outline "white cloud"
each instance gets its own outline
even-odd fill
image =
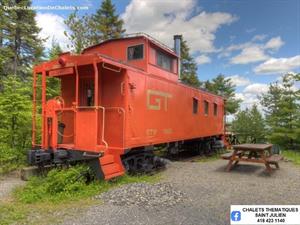
[[[265,49],[278,50],[284,43],[281,38],[282,37],[277,36],[279,37],[272,38],[266,43],[264,47]]]
[[[272,57],[269,55],[271,54],[278,50],[284,43],[281,38],[280,36],[274,37],[270,39],[267,42],[263,43],[262,42],[266,37],[267,36],[263,34],[261,35],[256,35],[249,41],[244,43],[236,44],[229,45],[228,47],[224,48],[218,56],[219,58],[226,57],[228,58],[231,57],[229,61],[230,61],[231,64],[246,64],[258,62],[266,60]],[[237,54],[236,55],[232,57],[233,53],[234,53],[237,52]]]
[[[38,26],[42,29],[39,35],[42,39],[48,38],[44,44],[45,47],[49,49],[51,48],[52,41],[53,39],[58,42],[63,50],[66,51],[68,50],[67,45],[70,43],[67,37],[64,35],[64,31],[68,29],[66,25],[64,23],[64,18],[58,15],[50,13],[37,13],[36,20]]]
[[[216,31],[223,25],[229,24],[235,21],[236,17],[228,13],[216,12],[212,13],[199,10],[196,10],[197,0],[167,1],[132,0],[126,8],[124,13],[121,16],[125,23],[125,27],[128,33],[145,32],[153,36],[159,40],[171,46],[173,45],[172,35],[177,34],[183,34],[185,40],[187,40],[192,52],[202,52],[207,53],[216,51],[214,44],[215,36]]]
[[[284,73],[300,67],[300,55],[296,55],[296,56],[288,58],[271,58],[254,68],[254,72],[260,74],[273,74]]]
[[[211,61],[211,60],[208,56],[204,55],[200,55],[196,57],[195,60],[198,65],[203,64],[210,63]]]
[[[264,34],[260,34],[262,35],[255,35],[252,39],[252,41],[262,41],[268,36]]]
[[[257,105],[260,110],[261,107],[259,103],[259,100],[256,94],[247,93],[243,93],[243,92],[241,93],[237,93],[235,94],[235,98],[241,100],[241,104],[240,106],[241,110],[245,110],[246,108],[250,108],[255,104]]]
[[[243,76],[237,75],[231,75],[233,76],[229,76],[225,78],[230,78],[232,83],[238,87],[243,86],[249,85],[252,82],[249,79]]]
[[[264,52],[263,49],[258,46],[251,46],[243,49],[240,54],[236,55],[235,57],[231,58],[230,62],[233,64],[245,64],[257,62],[265,60],[269,58]]]
[[[254,83],[245,87],[243,91],[235,94],[235,98],[241,100],[241,107],[239,107],[243,110],[247,108],[251,108],[254,104],[257,105],[258,109],[263,113],[261,104],[260,106],[260,101],[258,97],[259,96],[262,94],[267,92],[268,90],[268,85],[263,83]]]
[[[244,88],[243,93],[252,94],[256,95],[259,94],[266,93],[268,90],[268,86],[267,84],[259,83],[255,83],[251,84],[245,87],[245,90]]]

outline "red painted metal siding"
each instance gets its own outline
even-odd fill
[[[129,103],[128,117],[126,135],[126,148],[168,142],[211,136],[223,134],[223,122],[224,110],[223,112],[224,103],[222,98],[184,85],[176,82],[173,82],[153,76],[147,76],[128,71],[129,77],[129,82],[134,84],[136,88],[132,90],[128,93]],[[209,113],[206,117],[204,114],[203,100],[209,101]],[[198,113],[193,115],[193,98],[198,99]],[[218,104],[218,115],[214,117],[213,110],[213,103]]]
[[[147,41],[145,38],[141,37],[137,37],[137,38],[118,40],[116,40],[112,42],[107,42],[93,48],[84,51],[84,54],[98,53],[126,63],[130,65],[141,69],[145,71],[147,71],[148,58],[148,53],[147,55],[148,49]],[[127,60],[127,48],[131,46],[138,45],[143,43],[144,47],[144,57],[143,59],[131,60]]]

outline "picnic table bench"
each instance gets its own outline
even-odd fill
[[[272,144],[241,144],[239,145],[233,145],[233,151],[228,153],[223,154],[221,157],[226,160],[229,160],[228,165],[227,163],[226,171],[230,171],[231,170],[233,166],[237,165],[240,161],[247,162],[261,163],[265,165],[268,172],[269,172],[273,171],[270,165],[275,165],[278,170],[279,166],[278,162],[284,158],[280,155],[274,154],[272,156],[271,148],[272,150]]]

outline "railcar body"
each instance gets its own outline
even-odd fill
[[[61,54],[58,59],[40,64],[34,67],[33,102],[33,133],[32,142],[33,148],[29,153],[29,160],[31,164],[39,165],[67,163],[81,160],[88,161],[94,169],[98,172],[98,176],[107,179],[122,175],[127,170],[135,169],[146,170],[153,167],[154,156],[152,152],[152,146],[166,144],[170,152],[176,152],[181,148],[196,145],[200,148],[210,148],[223,138],[224,130],[224,98],[205,91],[193,88],[183,84],[179,80],[179,56],[171,49],[145,34],[139,34],[118,39],[109,40],[88,48],[79,55]],[[61,79],[61,95],[52,99],[47,99],[46,86],[48,77],[55,77]],[[38,116],[37,96],[41,96],[41,144],[37,143],[38,130],[37,121]],[[38,76],[41,76],[41,94],[38,93]]]

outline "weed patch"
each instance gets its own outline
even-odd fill
[[[25,186],[17,188],[13,194],[14,199],[10,202],[0,202],[0,224],[3,225],[14,223],[21,224],[40,224],[41,220],[45,224],[50,224],[57,223],[58,220],[62,220],[64,215],[75,209],[78,210],[100,202],[92,198],[92,197],[108,190],[125,184],[137,182],[148,182],[153,183],[159,181],[160,177],[159,175],[147,176],[149,175],[133,176],[125,175],[109,181],[97,180],[91,181],[87,178],[86,174],[90,172],[88,167],[82,165],[63,169],[53,169],[44,177],[32,177]],[[55,217],[56,213],[62,214],[59,219]]]
[[[282,154],[286,159],[290,160],[296,165],[300,165],[300,151],[297,151],[293,150],[295,151],[289,150],[284,150],[283,149]]]
[[[221,158],[221,156],[224,152],[223,150],[222,152],[214,153],[210,156],[204,156],[194,161],[199,162],[208,162],[217,160]]]

